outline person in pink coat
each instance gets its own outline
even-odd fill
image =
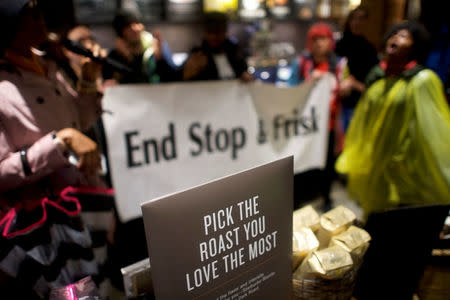
[[[98,175],[100,159],[96,144],[81,132],[91,126],[102,113],[101,98],[97,88],[98,79],[101,75],[101,66],[88,59],[83,60],[81,77],[76,88],[72,88],[60,73],[56,64],[44,56],[38,47],[48,38],[38,0],[1,0],[0,5],[0,29],[2,36],[0,43],[0,229],[0,297],[7,295],[14,299],[28,299],[48,297],[50,289],[70,284],[88,275],[97,276],[98,266],[93,258],[91,237],[77,214],[72,216],[65,211],[43,204],[45,199],[57,201],[61,191],[68,186],[98,187],[102,185]],[[8,236],[9,229],[5,230],[6,219],[14,209],[27,218],[16,220],[12,227],[25,228],[43,216],[47,219],[44,224],[24,234]],[[71,164],[69,158],[71,154],[78,159]],[[94,55],[100,50],[93,47]],[[70,211],[74,207],[64,207]]]

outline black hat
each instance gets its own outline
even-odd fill
[[[14,36],[16,32],[20,14],[23,9],[31,0],[0,0],[0,33],[1,37],[0,42],[0,57],[2,54],[4,49],[10,42]]]
[[[203,21],[204,27],[207,31],[212,32],[216,32],[227,31],[228,23],[228,18],[226,14],[221,12],[219,12],[213,11],[215,12],[210,12],[205,14],[203,18]]]
[[[113,21],[112,25],[115,30],[117,35],[121,37],[123,29],[133,23],[141,23],[141,21],[138,15],[132,11],[128,10],[121,10],[116,13],[116,14],[113,20]]]
[[[413,39],[412,51],[409,55],[409,60],[417,60],[420,64],[424,64],[428,56],[428,53],[430,49],[430,36],[427,30],[420,24],[416,22],[412,21],[406,21],[392,26],[385,36],[384,39],[384,46],[390,37],[394,36],[397,32],[401,30],[405,30],[409,31]]]
[[[20,14],[21,11],[27,3],[28,3],[32,0],[1,0],[0,3],[0,19],[12,19],[17,18]]]

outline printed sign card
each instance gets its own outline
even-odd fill
[[[217,299],[221,300],[248,299],[290,299],[292,284],[292,217],[293,195],[293,157],[291,156],[181,192],[150,201],[141,206],[144,220],[156,299]]]

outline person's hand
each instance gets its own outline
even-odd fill
[[[245,82],[245,83],[254,81],[254,77],[249,73],[246,71],[245,71],[240,75],[239,79],[243,82]]]
[[[89,82],[94,84],[101,77],[102,65],[99,63],[94,61],[89,58],[83,57],[81,61],[81,82]],[[106,57],[107,54],[105,49],[102,49],[98,44],[94,43],[87,47],[92,52],[95,57]]]
[[[192,53],[184,65],[183,70],[183,80],[188,80],[196,76],[197,75],[206,68],[208,61],[208,59],[206,55],[201,51],[197,51],[197,52]]]
[[[349,78],[348,78],[339,83],[339,95],[343,97],[347,97],[351,92],[353,88],[353,78],[351,77]]]
[[[322,71],[316,70],[314,70],[311,74],[311,80],[318,80],[322,78],[322,77],[327,73]]]
[[[361,82],[357,80],[352,76],[350,76],[350,77],[342,81],[339,85],[339,95],[344,97],[349,96],[353,89],[362,93],[365,89],[365,85]]]
[[[72,128],[66,128],[57,132],[56,135],[63,142],[65,147],[73,152],[77,155],[78,159],[78,164],[77,166],[80,171],[84,173],[91,174],[97,173],[101,166],[101,160],[100,155],[97,149],[97,144],[92,140],[77,130]]]
[[[364,83],[363,83],[359,81],[354,78],[353,83],[353,88],[358,91],[362,93],[363,92],[364,92],[366,88]]]
[[[119,85],[119,82],[115,79],[107,79],[105,80],[104,80],[99,89],[99,92],[104,94],[106,88],[108,87],[115,86]]]

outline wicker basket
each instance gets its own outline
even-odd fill
[[[359,267],[355,267],[350,270],[341,278],[334,280],[330,280],[317,278],[311,279],[293,279],[293,299],[303,300],[346,300],[351,299],[355,284],[355,282]]]

